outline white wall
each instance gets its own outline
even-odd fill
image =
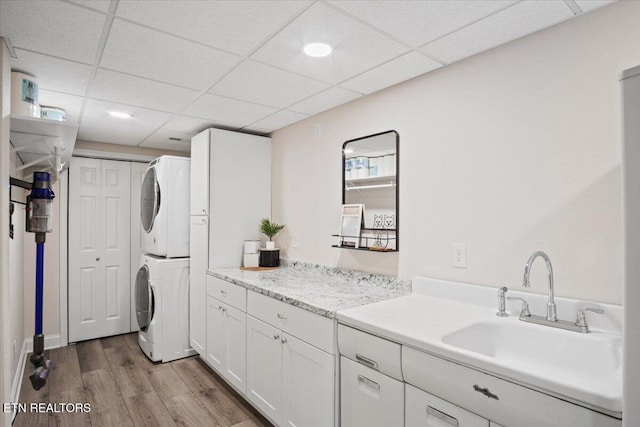
[[[620,103],[618,81],[619,72],[638,63],[640,48],[640,2],[620,2],[350,103],[273,133],[273,219],[288,226],[279,243],[288,258],[410,277],[417,275],[482,284],[521,287],[524,262],[534,250],[545,250],[554,263],[557,295],[617,303],[622,302]],[[330,248],[338,228],[341,180],[341,146],[345,140],[392,129],[400,133],[400,251],[396,254],[367,253]],[[468,244],[467,270],[451,268],[451,243]],[[532,291],[546,294],[544,267],[535,264]],[[320,125],[321,137],[313,136]]]
[[[22,324],[19,314],[19,309],[22,305],[21,283],[12,281],[14,269],[10,268],[11,262],[15,260],[10,250],[16,248],[10,244],[8,207],[9,203],[9,178],[11,170],[11,159],[9,135],[10,95],[10,58],[8,50],[2,38],[0,38],[0,206],[3,206],[0,210],[0,402],[11,402],[11,388],[18,361],[13,352],[13,340],[19,340],[21,348]],[[10,425],[11,414],[2,413],[0,417],[0,425]]]

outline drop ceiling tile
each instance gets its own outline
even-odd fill
[[[106,13],[109,11],[109,7],[112,0],[67,0],[73,3],[80,5],[100,11]]]
[[[281,128],[293,123],[304,119],[308,117],[307,115],[285,110],[281,110],[246,127],[247,130],[254,130],[263,133],[270,132]]]
[[[143,141],[146,137],[152,133],[155,129],[148,127],[142,127],[129,123],[125,122],[115,127],[112,122],[97,120],[89,118],[84,118],[81,123],[77,139],[82,140],[109,143],[123,145],[136,145]]]
[[[90,64],[94,62],[106,15],[69,3],[49,0],[45,1],[24,1],[2,0],[0,4],[0,35],[10,38],[14,47],[25,49]]]
[[[118,16],[155,28],[234,53],[245,55],[278,30],[311,2],[305,1],[186,1],[120,1],[117,11]]]
[[[249,60],[244,62],[221,81],[209,92],[211,93],[246,101],[279,108],[283,108],[322,90],[330,85],[253,61]]]
[[[178,87],[104,69],[98,69],[90,95],[93,98],[168,112],[177,112],[183,109],[198,95],[197,91]]]
[[[188,133],[182,133],[169,130],[163,128],[158,130],[145,139],[140,145],[141,147],[190,152],[190,146],[191,138],[196,134]],[[177,141],[169,138],[177,138],[181,140]]]
[[[303,101],[288,108],[289,110],[310,115],[313,115],[350,101],[361,96],[360,94],[338,87],[332,87],[332,88],[313,96]]]
[[[538,31],[573,17],[573,13],[563,1],[556,0],[542,1],[528,0],[518,4],[424,46],[420,50],[431,56],[445,61],[449,63],[478,53]]]
[[[12,58],[12,69],[21,71],[33,75],[37,79],[40,89],[44,89],[84,96],[86,90],[88,85],[91,71],[91,66],[79,63],[19,49],[15,49],[17,58]]]
[[[252,57],[262,62],[333,84],[347,79],[375,66],[383,63],[410,50],[403,45],[321,3],[316,3],[257,51]],[[331,55],[321,58],[313,58],[305,55],[302,51],[304,45],[312,42],[322,42],[330,44],[334,49]]]
[[[79,118],[84,98],[79,96],[39,89],[39,103],[43,105],[65,109],[66,121],[76,123]]]
[[[518,1],[496,0],[460,0],[456,1],[330,1],[331,4],[377,27],[396,38],[415,47],[419,46],[443,36],[462,27],[516,3]]]
[[[206,129],[213,127],[216,124],[210,120],[208,120],[180,115],[176,115],[163,126],[164,130],[165,129],[182,133],[198,133]]]
[[[182,114],[211,120],[218,125],[242,127],[261,119],[271,114],[277,110],[273,108],[209,94],[204,94],[182,112]]]
[[[596,9],[606,5],[614,3],[617,0],[576,0],[577,5],[584,11],[582,12],[588,12]]]
[[[361,93],[368,94],[393,85],[441,67],[441,64],[417,52],[413,51],[389,62],[364,73],[354,78],[340,84],[341,87],[353,90]]]
[[[171,113],[156,111],[143,108],[126,105],[93,99],[89,99],[83,115],[83,119],[87,118],[92,119],[111,122],[113,126],[120,126],[124,124],[145,127],[156,128],[161,126],[165,123],[172,117]],[[112,111],[128,113],[132,116],[128,119],[122,119],[113,117],[108,114]]]
[[[106,68],[201,91],[207,89],[231,69],[240,60],[239,56],[228,53],[164,33],[121,20],[115,19],[99,66]]]

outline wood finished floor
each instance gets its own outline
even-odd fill
[[[33,391],[28,377],[33,369],[27,359],[21,387],[20,403],[89,403],[92,410],[88,413],[18,413],[13,426],[94,426],[115,426],[119,427],[136,426],[148,426],[152,427],[175,426],[267,427],[272,425],[260,415],[203,362],[197,356],[163,364],[151,362],[138,347],[137,333],[87,341],[46,352],[53,363],[46,385],[39,391]]]

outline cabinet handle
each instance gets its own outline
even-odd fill
[[[227,291],[221,290],[220,289],[220,293],[225,297],[227,296]]]
[[[374,369],[378,370],[378,363],[368,358],[356,353],[355,356],[356,360],[361,363]]]
[[[281,339],[281,343],[283,344],[287,343],[287,341],[286,337],[284,337]]]
[[[96,261],[100,261],[100,258],[98,257],[97,256]]]
[[[499,400],[499,397],[495,394],[491,393],[489,389],[487,388],[482,388],[475,384],[474,383],[473,388],[474,390],[484,395],[489,398],[496,399],[494,400]]]
[[[202,209],[202,212],[206,214],[207,210],[206,212],[206,209]]]
[[[287,316],[279,313],[278,312],[277,317],[280,319],[287,319]]]
[[[226,312],[227,310],[226,308],[220,305],[218,306],[219,310],[221,310],[222,312]]]
[[[274,334],[273,338],[275,339],[273,340],[277,340],[281,337],[277,334]]]
[[[223,308],[220,304],[218,307],[219,310],[222,310]]]
[[[449,415],[430,406],[427,406],[426,409],[427,414],[435,417],[441,420],[446,423],[451,425],[455,427],[459,427],[459,423],[457,419],[450,416]]]
[[[360,374],[358,376],[358,381],[363,383],[366,385],[379,391],[380,387],[379,383],[376,382]]]

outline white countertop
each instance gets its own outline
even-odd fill
[[[537,332],[542,328],[552,329],[554,333],[571,334],[577,333],[521,322],[515,310],[508,318],[495,316],[497,306],[496,289],[473,286],[473,292],[485,293],[484,302],[491,301],[492,306],[460,301],[446,297],[414,293],[396,298],[338,312],[337,318],[340,322],[405,345],[511,380],[559,396],[568,397],[578,402],[616,414],[622,412],[622,366],[611,376],[600,375],[596,372],[572,375],[543,361],[532,364],[531,360],[521,362],[514,360],[504,363],[498,359],[444,343],[443,337],[479,322],[498,322],[503,325],[513,322],[524,332]],[[593,330],[591,334],[580,334],[588,344],[590,339],[595,343],[606,335],[608,339],[618,340],[620,336],[614,332]],[[604,304],[599,304],[615,318],[621,315],[621,307]],[[558,299],[563,312],[567,312],[565,299]],[[547,296],[526,294],[529,301]]]
[[[209,270],[208,274],[244,287],[252,291],[260,293],[298,307],[329,318],[335,318],[337,311],[348,308],[376,302],[408,294],[411,290],[409,281],[393,277],[340,269],[299,262],[283,260],[283,268],[267,271],[249,271],[238,268],[220,268]]]

